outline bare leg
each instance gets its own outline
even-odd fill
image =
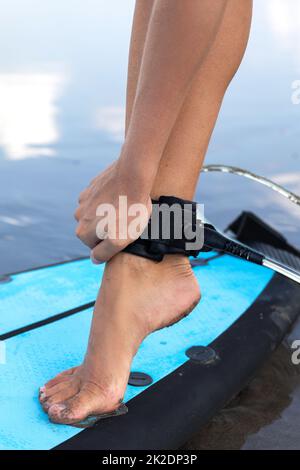
[[[199,175],[224,95],[242,60],[246,47],[249,35],[252,13],[252,0],[228,0],[221,26],[207,56],[194,79],[172,131],[160,162],[159,170],[152,191],[152,196],[156,197],[162,194],[171,195],[189,199],[193,197]],[[128,78],[126,116],[126,130],[130,121],[142,58],[143,50],[143,43],[147,27],[141,20],[142,12],[148,7],[148,18],[150,15],[149,6],[154,0],[141,0],[137,2],[136,23],[133,28],[131,54],[134,58],[130,59]]]
[[[118,198],[120,194],[127,196],[128,205],[140,203],[148,210],[142,225],[146,226],[151,209],[150,194],[162,154],[185,97],[194,77],[206,56],[218,30],[228,0],[184,0],[155,0],[150,18],[132,111],[126,138],[116,165],[110,172],[99,176],[82,198],[76,215],[78,219],[77,234],[80,239],[91,248],[94,259],[100,262],[106,262],[127,246],[133,240],[129,236],[116,238],[112,232],[100,243],[95,235],[97,223],[96,209],[102,203],[114,205],[118,224],[120,215]]]
[[[139,175],[143,174],[144,178],[138,178],[142,185],[151,191],[163,152],[186,95],[215,38],[224,14],[224,10],[228,0],[219,0],[215,2],[208,0],[195,1],[191,0],[174,0],[170,1],[162,0],[155,0],[153,6],[148,26],[139,74],[125,141],[119,161],[120,169],[125,166]],[[133,35],[132,42],[133,50],[135,44],[141,41],[135,41]],[[146,4],[142,3],[138,8],[144,8]],[[139,33],[139,25],[135,24],[136,29]],[[141,10],[136,10],[137,17]]]
[[[125,391],[132,358],[143,338],[154,330],[176,321],[191,310],[200,297],[199,288],[186,258],[178,256],[165,257],[162,263],[157,264],[147,260],[122,253],[116,256],[107,264],[104,277],[95,310],[88,351],[83,365],[55,378],[46,385],[41,400],[51,419],[57,422],[70,423],[80,420],[93,413],[99,413],[116,408]],[[251,0],[229,0],[222,24],[211,50],[196,77],[174,126],[163,155],[153,189],[153,196],[164,194],[176,195],[180,197],[192,198],[200,169],[225,91],[241,60],[248,37],[251,14]],[[129,84],[128,109],[132,109],[135,85],[134,80]],[[131,60],[138,69],[139,58]],[[143,0],[139,0],[138,4],[142,7]],[[136,70],[130,77],[137,76]],[[131,120],[129,111],[127,123]]]
[[[148,28],[153,7],[155,0],[141,0],[136,2],[133,21],[130,45],[128,67],[127,86],[125,135],[127,133],[130,121],[136,93],[138,80],[140,73],[142,59]]]

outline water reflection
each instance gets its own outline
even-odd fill
[[[41,156],[51,156],[55,155],[55,150],[49,146],[55,143],[59,139],[59,134],[56,121],[58,111],[57,104],[57,100],[61,91],[63,80],[61,76],[53,74],[25,73],[17,73],[9,74],[0,74],[0,143],[5,157],[14,160],[18,160],[30,157]]]
[[[300,35],[300,3],[293,0],[288,0],[284,1],[280,0],[270,0],[266,3],[267,9],[267,14],[272,28],[280,41],[281,45],[290,49],[292,53],[297,51],[299,53]],[[296,58],[299,60],[299,54]]]

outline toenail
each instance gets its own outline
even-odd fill
[[[43,400],[46,398],[46,394],[43,392],[41,392],[40,395],[40,399]]]
[[[39,388],[39,392],[41,393],[45,392],[46,388],[47,387],[43,386]]]
[[[65,405],[61,404],[55,404],[51,406],[50,406],[49,410],[52,414],[52,412],[56,413],[60,413],[66,410],[68,408]]]
[[[47,401],[42,404],[43,408],[47,411],[45,412],[48,412],[51,406],[54,406],[50,404],[52,403],[48,403]]]

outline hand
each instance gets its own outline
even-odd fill
[[[91,181],[90,185],[79,195],[79,206],[75,212],[75,217],[78,222],[76,234],[81,241],[91,248],[91,257],[94,262],[99,263],[106,262],[140,236],[147,225],[151,212],[151,200],[149,195],[144,193],[136,175],[129,176],[121,172],[117,161]],[[126,200],[126,207],[123,205]]]

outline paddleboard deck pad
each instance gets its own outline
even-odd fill
[[[265,268],[231,256],[211,252],[202,254],[193,264],[193,270],[201,286],[202,300],[190,315],[175,325],[153,333],[142,344],[133,362],[131,375],[124,399],[129,411],[124,415],[99,421],[94,427],[82,430],[77,428],[50,423],[38,400],[38,388],[61,371],[80,364],[86,348],[94,302],[103,272],[103,266],[95,266],[87,259],[81,259],[0,277],[0,450],[81,449],[136,449],[174,449],[180,446],[243,388],[247,385],[258,369],[281,341],[300,313],[300,289],[299,285]],[[282,247],[277,252],[291,257],[294,264],[300,261],[296,253],[286,253]],[[260,242],[255,239],[256,249]]]

